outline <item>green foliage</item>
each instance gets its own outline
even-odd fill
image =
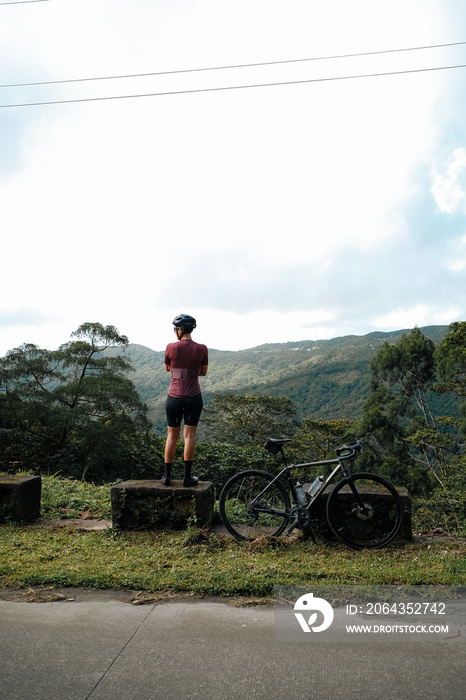
[[[123,514],[117,512],[117,522],[125,529],[160,530],[174,529],[179,530],[188,528],[192,522],[196,523],[195,504],[194,496],[183,500],[176,494],[167,495],[142,499],[138,497],[132,497],[129,491],[123,489],[124,493],[121,505],[124,510]]]
[[[464,451],[458,431],[461,420],[466,434],[466,401],[458,413],[457,404],[466,393],[466,323],[443,326],[392,334],[374,333],[367,336],[263,346],[234,353],[212,351],[210,371],[203,384],[205,408],[198,433],[194,470],[203,478],[214,482],[218,490],[236,472],[249,467],[275,471],[280,463],[261,448],[268,435],[295,437],[286,450],[289,461],[313,461],[327,456],[336,447],[350,439],[364,437],[365,453],[358,460],[358,468],[379,472],[419,497],[442,493]],[[0,468],[8,472],[26,469],[43,474],[57,473],[98,483],[127,479],[159,478],[163,468],[164,439],[150,432],[144,401],[148,401],[162,436],[165,432],[164,404],[168,385],[162,354],[133,345],[113,327],[86,322],[72,336],[72,340],[53,353],[28,344],[9,352],[0,362]],[[183,475],[181,441],[173,471],[175,479]]]
[[[202,480],[211,481],[214,485],[218,496],[223,485],[235,474],[240,471],[251,468],[264,469],[268,471],[274,468],[274,462],[270,455],[260,446],[251,445],[243,446],[237,446],[226,444],[199,443],[196,447],[195,464],[195,473],[200,476]],[[174,464],[173,471],[174,478],[181,478],[184,468],[181,461],[182,446],[180,444],[178,461]]]
[[[421,500],[416,500],[413,505],[413,510],[417,527],[422,531],[441,530],[446,533],[462,536],[466,536],[466,457],[454,460],[449,466],[448,472],[443,481],[443,486],[437,485],[428,498]]]
[[[402,330],[390,333],[373,333],[363,336],[346,336],[332,339],[263,345],[249,349],[232,352],[209,349],[209,373],[202,381],[203,396],[207,405],[212,394],[227,393],[260,396],[290,397],[298,407],[300,416],[315,419],[331,420],[348,417],[353,420],[360,416],[363,404],[370,392],[370,361],[385,341],[392,343],[401,337]],[[135,368],[133,379],[141,397],[148,405],[150,418],[158,431],[164,430],[165,419],[163,407],[166,397],[169,379],[163,367],[163,352],[155,352],[141,346],[131,344],[125,351]],[[447,331],[447,325],[422,328],[424,334],[435,343],[439,343]],[[443,406],[447,396],[433,395],[432,404],[436,413],[444,413],[438,406]]]
[[[460,396],[466,396],[466,322],[456,322],[450,325],[449,330],[435,351],[435,357],[436,365],[439,377],[442,382],[437,385],[436,390],[445,393],[454,393]]]
[[[210,441],[217,442],[225,442],[229,444],[243,444],[247,442],[264,442],[268,436],[280,436],[292,433],[296,425],[297,406],[290,398],[262,396],[250,396],[227,393],[214,395],[205,408],[203,420],[205,433]]]
[[[414,493],[426,493],[426,486],[431,487],[433,478],[441,485],[447,473],[450,456],[454,451],[455,439],[452,423],[438,418],[433,412],[431,402],[432,390],[436,377],[436,371],[434,359],[435,347],[432,341],[424,336],[417,327],[391,345],[384,342],[371,363],[371,393],[364,406],[363,415],[357,426],[370,450],[369,455],[371,460],[383,464],[390,477],[400,479],[402,484],[410,487]]]
[[[84,515],[89,518],[104,519],[111,519],[110,484],[98,485],[56,476],[42,476],[41,514],[46,517],[69,518],[78,518]]]
[[[395,388],[399,394],[410,398],[415,397],[418,401],[422,401],[425,388],[433,383],[435,373],[433,355],[435,347],[433,342],[425,336],[418,328],[414,328],[408,334],[404,333],[399,341],[393,344],[385,343],[379,351],[371,364],[372,378],[372,385],[378,386],[379,382],[383,381],[390,388]]]
[[[0,434],[4,469],[8,469],[12,462],[40,473],[61,472],[76,477],[108,478],[116,465],[128,456],[127,443],[137,441],[148,431],[147,408],[140,400],[134,385],[127,375],[131,368],[129,362],[121,356],[105,356],[103,352],[112,347],[124,348],[129,341],[112,326],[103,326],[97,323],[85,323],[71,336],[77,339],[63,345],[56,351],[43,350],[29,343],[9,352],[0,362],[0,382],[4,390],[0,406],[0,414],[4,428]]]
[[[338,544],[318,545],[312,542],[263,540],[242,544],[230,538],[203,535],[199,532],[128,532],[116,533],[111,530],[96,532],[74,532],[66,528],[29,528],[5,527],[0,540],[0,582],[3,587],[19,588],[23,586],[78,586],[142,591],[170,595],[202,596],[207,595],[272,597],[275,585],[414,585],[418,584],[457,585],[464,583],[466,552],[464,542],[392,544],[383,550],[354,551]]]
[[[331,420],[322,420],[324,419],[313,420],[305,418],[295,433],[290,454],[296,455],[301,462],[306,458],[310,461],[316,461],[330,458],[330,453],[344,443],[352,424],[350,420],[346,418]]]
[[[449,331],[435,351],[435,357],[438,374],[441,381],[436,387],[436,391],[444,394],[449,393],[461,397],[466,397],[466,322],[459,322],[451,324]],[[460,424],[462,434],[466,436],[466,402],[463,402],[460,407],[460,412],[462,419],[459,424]]]

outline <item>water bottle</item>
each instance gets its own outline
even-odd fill
[[[298,502],[301,506],[303,506],[307,505],[307,497],[302,484],[299,481],[296,485],[296,490]]]
[[[314,482],[309,486],[307,494],[312,497],[316,494],[324,480],[324,479],[323,475],[320,475],[320,476],[316,478]]]

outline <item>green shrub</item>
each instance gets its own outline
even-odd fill
[[[428,498],[422,500],[418,499],[413,502],[413,517],[415,530],[424,531],[430,531],[434,529],[441,529],[450,534],[466,536],[466,459],[462,458],[452,462],[449,469],[449,473],[442,480],[443,486],[437,485]]]
[[[196,447],[195,464],[195,472],[204,480],[213,482],[218,494],[226,482],[237,472],[247,469],[260,469],[275,473],[277,461],[273,458],[260,446],[238,446],[204,443],[199,443]]]
[[[89,518],[111,519],[110,485],[98,485],[56,476],[42,476],[41,512],[43,516],[63,518],[76,518],[83,514],[87,514]]]

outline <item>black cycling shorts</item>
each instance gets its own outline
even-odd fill
[[[180,427],[182,419],[184,419],[184,424],[190,426],[197,426],[199,422],[200,417],[203,407],[203,402],[201,393],[196,395],[185,397],[173,397],[168,395],[166,403],[166,407],[167,423],[169,427]]]

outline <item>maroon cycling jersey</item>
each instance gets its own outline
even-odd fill
[[[165,355],[165,364],[170,367],[171,375],[171,381],[168,394],[174,397],[180,397],[193,396],[202,392],[201,390],[198,378],[201,367],[208,364],[208,351],[206,345],[201,344],[189,339],[183,339],[180,341],[167,344]]]

